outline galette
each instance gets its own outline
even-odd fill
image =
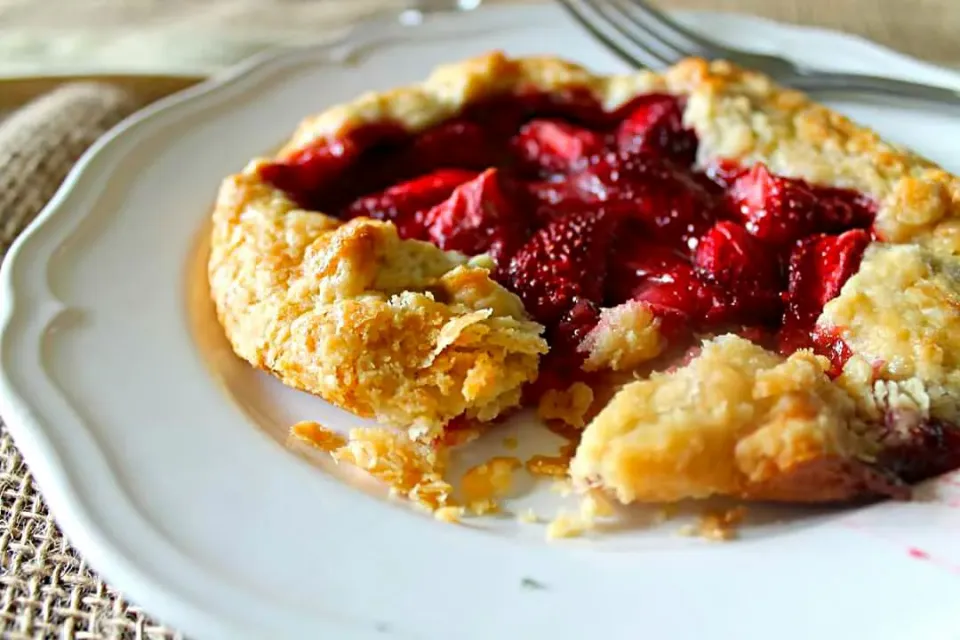
[[[910,485],[960,466],[960,180],[932,163],[760,74],[723,62],[688,59],[659,74],[647,71],[605,77],[554,57],[511,58],[494,53],[438,68],[421,84],[362,96],[306,119],[276,155],[254,160],[221,185],[214,213],[208,282],[220,321],[236,355],[294,387],[404,433],[408,444],[436,452],[467,428],[483,428],[525,407],[535,407],[545,420],[565,423],[580,439],[567,471],[577,488],[605,491],[623,503],[673,501],[717,495],[763,501],[832,502],[908,495]]]

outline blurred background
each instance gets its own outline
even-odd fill
[[[362,17],[385,12],[397,13],[415,6],[451,8],[458,0],[193,0],[0,0],[0,76],[86,71],[130,71],[180,73],[197,73],[226,65],[275,43],[293,44],[311,42],[334,36]],[[960,0],[660,0],[659,5],[669,8],[744,12],[793,23],[820,26],[855,33],[907,53],[938,63],[960,65]],[[460,0],[459,5],[469,8],[481,4],[480,0]],[[482,0],[483,4],[509,3],[513,0]]]

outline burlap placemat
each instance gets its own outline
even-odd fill
[[[56,637],[82,639],[118,638],[178,638],[180,634],[157,623],[103,582],[80,557],[58,529],[7,429],[0,419],[0,587],[3,591],[0,606],[0,633],[4,638],[19,639]],[[14,237],[34,218],[55,191],[84,150],[103,133],[137,107],[137,99],[108,84],[69,84],[0,120],[0,256],[5,253]]]

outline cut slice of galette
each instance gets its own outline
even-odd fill
[[[906,494],[909,484],[960,466],[960,181],[933,164],[758,74],[726,63],[689,59],[666,71],[602,77],[558,58],[511,58],[496,53],[439,68],[422,84],[364,96],[307,119],[274,158],[257,159],[222,184],[214,214],[209,280],[220,321],[238,355],[290,384],[355,413],[408,429],[415,441],[440,444],[463,425],[490,423],[525,405],[583,431],[570,471],[578,486],[605,488],[623,501],[670,501],[720,494],[748,499],[811,502]]]

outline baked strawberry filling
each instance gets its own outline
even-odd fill
[[[670,501],[719,495],[755,500],[829,502],[908,493],[906,485],[960,467],[960,334],[956,178],[794,93],[787,94],[767,79],[725,63],[685,62],[659,76],[601,78],[562,60],[513,60],[494,54],[441,72],[420,85],[362,98],[305,121],[279,157],[256,162],[223,183],[214,217],[210,281],[219,316],[237,354],[292,386],[385,424],[409,428],[401,436],[428,453],[467,441],[477,426],[534,404],[551,429],[563,425],[576,441],[557,460],[578,490],[603,489],[624,503]],[[666,87],[686,95],[647,94],[609,110],[603,104],[639,86]],[[408,457],[395,438],[377,448],[374,464]],[[775,170],[859,187],[877,198],[778,174]],[[737,148],[750,162],[716,160],[711,152]],[[377,113],[395,112],[398,121],[367,122]],[[308,212],[320,212],[350,223],[342,225]],[[462,254],[485,257],[466,264]]]
[[[389,124],[360,127],[335,140],[322,140],[262,169],[262,176],[307,209],[324,211],[345,219],[363,216],[395,222],[401,237],[430,241],[443,249],[474,255],[488,252],[496,262],[495,278],[520,297],[531,316],[546,326],[551,348],[537,390],[566,385],[583,376],[579,344],[599,320],[599,310],[633,300],[643,303],[660,319],[661,334],[674,347],[685,348],[696,335],[733,331],[778,347],[785,354],[810,346],[833,361],[838,372],[849,352],[838,338],[813,332],[815,318],[854,272],[871,237],[875,205],[856,192],[816,186],[773,174],[761,164],[748,169],[726,164],[697,168],[697,136],[683,125],[681,99],[658,94],[640,96],[613,112],[606,111],[586,93],[505,96],[471,105],[456,118],[415,134]]]
[[[746,169],[729,163],[697,164],[698,137],[683,125],[683,100],[667,95],[644,95],[609,113],[587,94],[505,96],[471,105],[456,118],[415,134],[390,124],[362,126],[335,140],[321,140],[261,169],[261,176],[306,209],[326,212],[346,220],[362,216],[394,222],[401,237],[429,241],[441,248],[473,255],[487,253],[495,260],[494,278],[520,298],[530,315],[545,326],[550,352],[541,362],[539,377],[524,394],[533,403],[549,389],[563,389],[602,373],[584,371],[584,340],[601,320],[601,310],[636,300],[659,320],[658,330],[673,354],[682,354],[704,336],[733,332],[786,356],[806,347],[830,359],[836,376],[852,353],[840,337],[816,328],[817,317],[859,267],[864,251],[874,238],[875,203],[853,191],[818,186],[772,173],[762,163]],[[879,465],[904,481],[916,481],[960,466],[960,436],[955,428],[891,412],[878,428],[886,443]]]

